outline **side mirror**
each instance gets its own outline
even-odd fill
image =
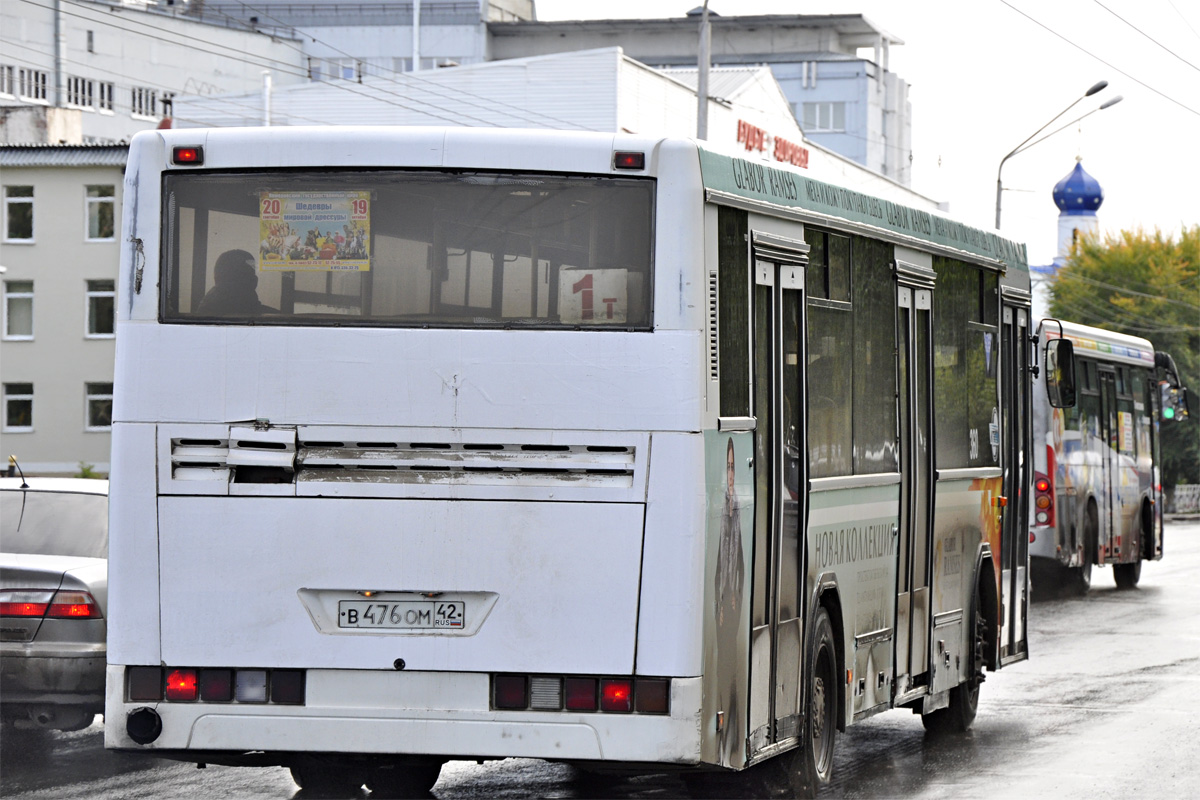
[[[1045,360],[1047,397],[1051,406],[1057,408],[1070,408],[1076,405],[1076,392],[1075,365],[1072,342],[1066,339],[1058,338],[1048,340],[1046,344],[1046,355]]]
[[[1165,381],[1160,384],[1161,398],[1160,406],[1162,419],[1166,421],[1181,421],[1198,414],[1198,399],[1196,394],[1188,389],[1174,386]]]

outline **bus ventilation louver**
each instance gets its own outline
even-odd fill
[[[171,481],[178,482],[200,481],[241,484],[355,484],[385,484],[505,486],[632,488],[637,448],[631,445],[576,445],[536,443],[462,443],[399,441],[300,441],[293,446],[241,440],[231,435],[229,439],[171,438]]]

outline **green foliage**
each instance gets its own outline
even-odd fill
[[[1183,228],[1178,241],[1156,229],[1153,234],[1138,229],[1104,237],[1084,236],[1077,241],[1068,260],[1051,287],[1050,313],[1059,318],[1149,339],[1156,349],[1171,353],[1180,372],[1181,382],[1193,392],[1200,392],[1200,225]],[[1169,486],[1179,483],[1200,483],[1200,419],[1193,418],[1179,423],[1163,422],[1161,426],[1163,450],[1162,483]]]
[[[94,465],[80,461],[78,463],[79,471],[73,476],[77,478],[92,479],[101,479],[103,476],[95,471]]]

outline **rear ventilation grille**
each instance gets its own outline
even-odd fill
[[[222,439],[171,438],[171,478],[175,481],[211,481],[239,483],[377,483],[555,486],[626,488],[633,486],[636,446],[477,442],[463,443],[395,441],[336,441],[325,439],[299,442],[293,449],[269,443]]]
[[[542,444],[334,442],[318,443],[301,442],[297,452],[297,474],[300,481],[500,484],[504,483],[632,486],[635,451],[634,447]]]

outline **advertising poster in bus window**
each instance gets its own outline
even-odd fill
[[[368,271],[370,267],[370,191],[344,191],[340,192],[260,192],[260,242],[259,271]]]
[[[753,449],[753,434],[705,431],[706,529],[704,695],[705,699],[704,758],[726,766],[739,767],[744,766],[747,720],[750,589],[751,579],[751,545],[754,524],[753,505],[753,473],[748,461]],[[717,731],[718,712],[723,712],[721,730]]]

